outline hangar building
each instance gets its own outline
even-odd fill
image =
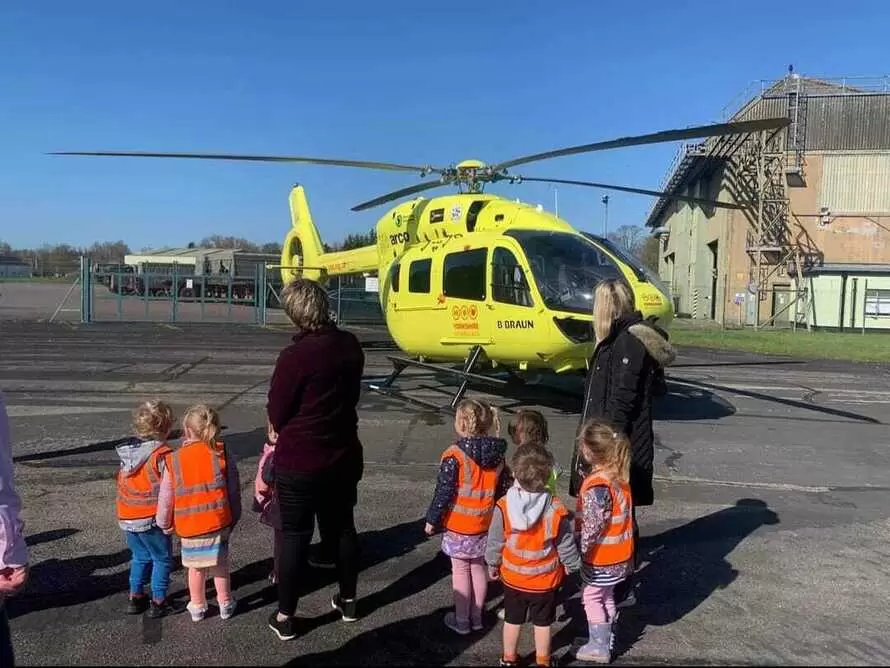
[[[207,248],[165,248],[125,255],[124,264],[135,267],[138,273],[146,273],[159,274],[170,273],[193,274],[197,276],[227,275],[254,278],[257,264],[274,264],[280,262],[280,255],[276,254],[258,253],[237,249]]]
[[[792,326],[825,329],[890,329],[890,77],[835,80],[811,78],[790,73],[781,80],[759,83],[757,89],[742,96],[743,103],[723,116],[729,121],[784,116],[790,121],[786,129],[714,138],[681,146],[661,190],[742,204],[744,209],[722,209],[658,198],[645,223],[659,239],[659,273],[672,289],[677,315],[711,319],[727,325]]]

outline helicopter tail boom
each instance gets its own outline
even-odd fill
[[[313,221],[303,187],[298,184],[292,188],[289,199],[292,223],[283,245],[281,260],[281,276],[283,281],[287,282],[298,276],[316,280],[323,280],[327,277],[361,272],[374,271],[378,268],[377,246],[369,246],[352,250],[326,253],[317,228]]]

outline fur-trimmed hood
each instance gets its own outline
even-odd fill
[[[676,352],[674,348],[660,331],[655,327],[645,321],[641,321],[629,326],[627,331],[641,342],[655,361],[662,367],[666,367],[673,363],[676,357]]]

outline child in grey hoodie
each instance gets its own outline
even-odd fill
[[[127,609],[127,614],[139,614],[147,609],[150,617],[157,618],[175,611],[166,598],[173,562],[172,537],[157,526],[155,519],[158,504],[160,485],[171,449],[166,442],[172,429],[174,419],[171,407],[162,401],[147,401],[138,406],[134,414],[135,436],[116,448],[120,461],[120,468],[117,474],[117,518],[132,554],[130,573],[130,593]],[[146,597],[143,589],[149,580],[151,570],[151,600]]]
[[[550,666],[551,627],[555,617],[557,592],[566,574],[580,570],[581,561],[574,538],[569,511],[547,488],[554,464],[553,455],[540,444],[528,443],[519,446],[514,453],[511,466],[515,484],[496,504],[489,530],[485,557],[490,577],[502,580],[504,592],[504,609],[503,654],[499,665],[517,665],[517,650],[521,626],[529,616],[534,627],[536,665]]]

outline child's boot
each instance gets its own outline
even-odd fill
[[[611,663],[611,625],[609,622],[601,623],[588,624],[589,635],[588,642],[577,650],[576,654],[576,658],[580,660],[601,663]]]

